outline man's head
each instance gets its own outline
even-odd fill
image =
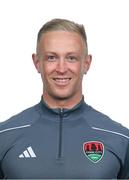
[[[85,44],[85,53],[88,54],[88,51],[87,38],[84,26],[82,24],[78,24],[72,21],[71,21],[64,19],[54,19],[50,21],[49,21],[41,27],[41,28],[38,33],[37,40],[37,53],[38,51],[38,46],[40,42],[40,40],[44,33],[45,34],[47,32],[55,31],[59,31],[74,32],[80,35],[82,38]]]
[[[75,104],[79,102],[82,96],[82,83],[83,75],[86,74],[90,66],[91,61],[91,57],[92,56],[88,55],[87,40],[85,30],[83,26],[67,20],[61,19],[54,19],[54,20],[47,22],[40,30],[38,34],[37,43],[37,54],[33,54],[32,57],[36,68],[41,75],[43,83],[43,94],[44,98],[50,106],[54,107],[57,105],[61,104],[66,107],[71,107],[75,105]]]

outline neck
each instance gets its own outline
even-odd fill
[[[44,93],[43,96],[43,98],[47,105],[51,108],[65,108],[70,109],[72,108],[80,102],[82,98],[82,94],[78,95],[80,96],[76,95],[73,97],[72,97],[65,99],[67,98],[62,99],[64,98],[61,99],[52,97],[47,94]]]

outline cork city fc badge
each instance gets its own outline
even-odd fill
[[[104,154],[104,146],[102,142],[96,141],[91,141],[83,143],[83,151],[85,155],[91,162],[95,163],[99,162],[102,158]]]

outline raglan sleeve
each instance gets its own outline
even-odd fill
[[[129,179],[129,138],[128,141],[128,145],[127,145],[125,158],[123,167],[120,174],[120,179]]]
[[[0,179],[4,179],[3,178],[2,172],[0,167]]]
[[[1,164],[1,153],[0,155],[0,179],[3,179],[3,176]],[[0,146],[0,148],[1,148],[1,147]]]
[[[1,134],[2,130],[1,124],[2,124],[1,122],[0,125],[0,179],[4,179],[2,170],[2,166],[3,152],[2,154],[5,143],[5,139],[2,133]]]

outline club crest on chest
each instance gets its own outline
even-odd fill
[[[89,142],[84,142],[83,145],[83,151],[85,155],[91,162],[95,163],[99,162],[102,158],[104,154],[104,146],[102,142],[98,141],[87,141]]]

